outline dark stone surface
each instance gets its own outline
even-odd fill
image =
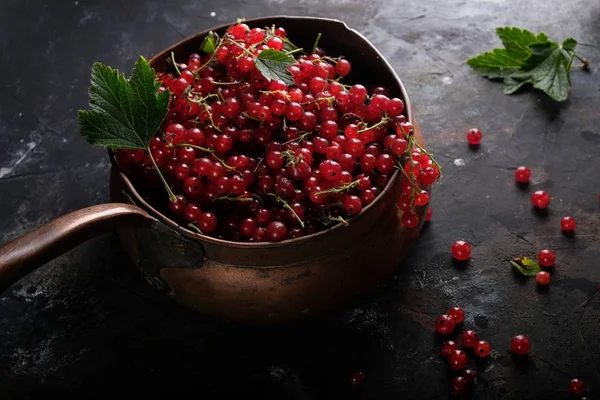
[[[103,150],[90,148],[78,135],[75,110],[85,106],[90,66],[96,59],[127,71],[139,54],[150,55],[185,36],[235,18],[279,14],[338,17],[366,35],[392,63],[406,84],[431,147],[444,168],[444,180],[432,196],[433,218],[407,262],[374,294],[313,324],[289,327],[240,327],[215,322],[178,307],[149,288],[130,265],[114,237],[106,236],[92,241],[55,260],[11,288],[0,299],[0,396],[4,399],[39,398],[55,391],[76,397],[94,397],[103,392],[133,393],[152,398],[162,393],[188,392],[199,398],[223,398],[242,393],[257,393],[263,398],[308,399],[354,398],[369,399],[446,398],[451,374],[438,354],[440,340],[433,332],[433,318],[457,302],[467,311],[466,326],[475,329],[494,346],[490,359],[474,364],[481,373],[473,399],[568,399],[568,379],[579,376],[591,385],[591,395],[600,396],[600,328],[599,261],[600,79],[598,75],[600,36],[600,4],[599,0],[393,1],[314,0],[212,1],[34,1],[4,0],[0,6],[0,242],[6,241],[71,210],[106,201],[109,163]],[[534,91],[509,97],[502,94],[501,86],[472,74],[463,60],[497,44],[492,28],[506,24],[544,31],[557,40],[571,35],[581,41],[580,53],[593,61],[591,72],[573,71],[573,90],[567,103],[558,106]],[[533,255],[546,246],[557,250],[558,260],[549,289],[540,290],[533,279],[523,279],[512,272],[506,260],[517,255]],[[475,246],[469,266],[455,266],[449,255],[450,243],[464,237]],[[532,355],[526,360],[513,359],[508,349],[511,336],[525,332],[533,341]],[[548,215],[538,217],[529,206],[529,194],[540,187],[550,191],[553,198]],[[523,163],[533,168],[533,181],[526,190],[514,186],[513,170]],[[580,222],[573,239],[560,235],[559,218],[569,213]],[[485,139],[478,150],[470,150],[463,135],[473,125],[483,130]],[[352,390],[348,378],[355,369],[366,374],[363,388]]]

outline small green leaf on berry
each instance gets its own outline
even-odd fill
[[[281,80],[288,86],[294,83],[293,75],[289,72],[287,68],[297,63],[294,58],[294,57],[283,52],[271,49],[266,49],[258,55],[255,61],[256,68],[260,71],[267,80]]]
[[[216,49],[219,38],[217,34],[211,31],[204,39],[204,40],[201,46],[202,51],[209,54],[212,54]]]
[[[536,276],[538,272],[542,271],[542,270],[538,263],[531,259],[526,257],[517,257],[510,261],[511,265],[518,269],[523,275],[528,276]]]

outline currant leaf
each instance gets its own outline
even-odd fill
[[[140,57],[134,67],[130,79],[126,79],[124,75],[117,70],[100,63],[95,63],[92,68],[91,83],[89,90],[89,104],[90,110],[78,110],[80,134],[92,145],[125,149],[146,149],[152,137],[156,132],[167,113],[170,95],[168,91],[157,93],[159,83],[153,70],[144,58]]]
[[[541,90],[557,101],[563,101],[567,99],[571,84],[570,72],[573,59],[576,55],[575,50],[578,41],[571,38],[566,38],[560,46],[557,42],[549,40],[546,34],[542,33],[535,35],[529,31],[513,27],[506,27],[495,29],[505,48],[497,48],[467,60],[467,64],[475,71],[490,79],[502,79],[504,83],[504,94],[513,94],[525,84],[532,84],[534,88]]]
[[[256,68],[260,71],[267,80],[281,80],[288,86],[294,83],[293,75],[289,72],[287,68],[297,63],[294,58],[294,57],[283,52],[272,49],[266,49],[258,55],[255,61]]]
[[[523,275],[528,276],[536,276],[538,272],[542,271],[542,270],[538,263],[531,259],[526,257],[518,257],[510,261],[510,264],[519,270]]]

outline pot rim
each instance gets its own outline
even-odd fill
[[[243,249],[280,249],[306,241],[318,239],[333,232],[337,232],[348,227],[340,223],[326,229],[308,235],[276,242],[238,242],[221,239],[201,234],[190,230],[176,222],[159,211],[151,205],[141,196],[125,173],[119,170],[119,176],[136,204],[141,205],[160,221],[186,237],[215,245]],[[356,36],[372,49],[376,55],[395,81],[401,94],[405,107],[408,122],[414,123],[413,110],[406,90],[400,78],[391,65],[373,44],[362,34],[358,31],[349,27],[345,22],[337,19],[321,17],[302,16],[274,15],[272,16],[258,17],[244,20],[245,23],[260,23],[266,20],[278,19],[287,20],[303,20],[312,21],[317,20],[340,25],[347,31]],[[148,60],[152,66],[153,61],[168,54],[175,49],[184,44],[206,35],[210,32],[225,29],[235,23],[235,21],[219,25],[187,37],[157,53]],[[359,219],[372,208],[377,206],[382,200],[385,194],[390,191],[401,174],[397,169],[393,174],[384,188],[374,201],[365,207],[356,215],[347,220],[349,224]],[[118,168],[112,149],[108,149],[113,167]]]

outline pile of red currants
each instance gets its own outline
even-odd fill
[[[407,120],[403,100],[391,96],[386,88],[376,87],[369,90],[361,84],[348,85],[341,82],[352,71],[352,64],[344,58],[327,56],[320,47],[308,54],[297,49],[288,51],[286,32],[282,27],[252,28],[241,22],[230,27],[209,54],[189,54],[185,64],[172,59],[172,71],[158,73],[161,91],[170,90],[171,96],[168,115],[149,146],[150,153],[139,150],[118,150],[117,161],[122,168],[159,172],[171,195],[169,207],[174,219],[201,233],[227,240],[247,242],[279,241],[301,237],[339,223],[348,224],[348,219],[376,200],[396,171],[400,171],[404,191],[397,204],[403,212],[400,223],[409,228],[417,227],[420,221],[414,207],[428,205],[429,193],[422,189],[438,180],[440,167],[414,139],[412,125]],[[260,54],[267,49],[281,53],[293,60],[283,71],[289,74],[291,86],[281,80],[267,79],[257,66]]]

